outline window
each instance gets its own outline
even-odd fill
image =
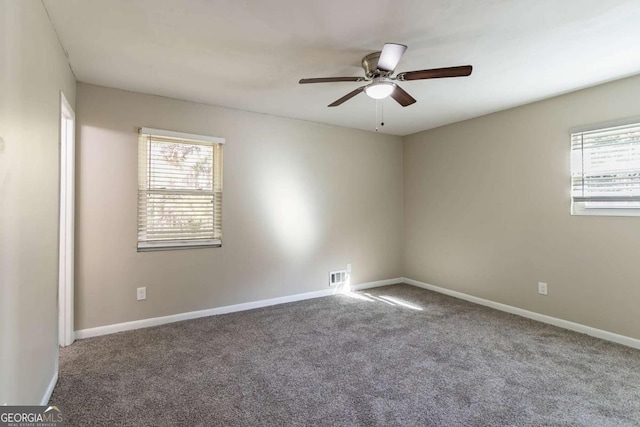
[[[222,202],[222,168],[224,139],[145,128],[141,128],[139,138],[138,245],[138,251],[153,250],[221,246],[222,240],[221,222]]]
[[[640,215],[640,123],[633,123],[571,133],[571,143],[572,215]]]

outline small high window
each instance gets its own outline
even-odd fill
[[[222,181],[223,149],[224,139],[220,138],[145,128],[141,128],[139,137],[138,222],[138,240],[137,247],[138,251],[222,246]]]

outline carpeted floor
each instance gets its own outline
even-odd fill
[[[60,376],[50,403],[62,407],[68,426],[152,426],[171,425],[202,426],[228,425],[257,426],[317,425],[492,426],[640,426],[640,351],[585,336],[410,286],[396,285],[345,295],[338,295],[220,316],[199,319],[78,341],[61,351]]]

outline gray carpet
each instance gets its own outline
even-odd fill
[[[581,335],[410,286],[396,285],[359,292],[360,298],[339,295],[232,314],[210,317],[78,341],[61,352],[60,377],[50,402],[62,408],[69,426],[149,426],[172,425],[199,426],[231,425],[252,426],[270,425],[535,426],[640,426],[640,351]]]

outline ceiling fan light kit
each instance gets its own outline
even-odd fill
[[[393,82],[384,80],[381,78],[377,78],[370,84],[365,88],[365,93],[370,97],[377,100],[386,98],[393,92],[396,86]]]
[[[404,44],[386,43],[381,51],[369,54],[362,59],[362,66],[366,77],[336,77],[300,79],[299,84],[339,82],[372,82],[354,90],[330,104],[329,107],[338,106],[364,91],[368,96],[374,99],[383,99],[390,96],[403,107],[413,104],[417,101],[393,81],[407,81],[440,78],[469,76],[472,72],[472,66],[470,65],[403,72],[393,76],[395,69],[407,48]]]

